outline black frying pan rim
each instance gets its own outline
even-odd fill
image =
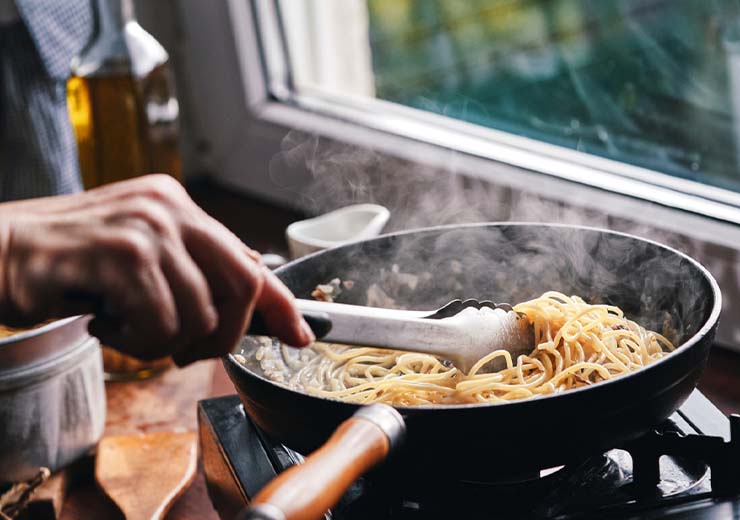
[[[640,374],[645,374],[670,359],[683,355],[710,331],[719,318],[722,306],[722,296],[717,282],[708,270],[699,262],[681,251],[653,240],[626,233],[591,226],[549,223],[518,222],[487,222],[445,225],[420,228],[385,234],[369,239],[353,241],[328,249],[318,251],[292,261],[276,269],[276,275],[307,259],[332,251],[355,246],[360,243],[370,243],[394,237],[425,233],[433,233],[442,231],[468,228],[507,227],[527,227],[560,228],[590,231],[622,237],[649,243],[686,259],[700,271],[710,283],[714,301],[711,313],[697,332],[668,355],[641,369],[622,376],[612,378],[594,385],[527,399],[515,400],[502,403],[475,403],[409,406],[393,406],[400,411],[413,410],[416,414],[424,410],[431,411],[509,406],[570,396],[596,388],[606,389],[607,385],[620,383]],[[255,377],[277,387],[302,395],[335,403],[358,405],[338,399],[313,395],[299,391],[270,380],[262,375],[250,370],[235,359],[232,353],[224,357],[230,363],[235,365],[249,377]]]

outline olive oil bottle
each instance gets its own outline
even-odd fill
[[[179,108],[168,54],[155,38],[144,30],[136,21],[131,0],[95,0],[97,33],[92,42],[73,63],[73,74],[68,83],[67,95],[70,117],[77,136],[81,173],[86,188],[149,173],[166,173],[181,179],[181,163],[178,144],[179,130],[178,120]]]

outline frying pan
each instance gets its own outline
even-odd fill
[[[661,244],[622,233],[577,226],[507,223],[439,227],[383,236],[312,254],[278,269],[276,273],[297,296],[307,298],[316,285],[336,277],[356,282],[337,299],[343,303],[366,304],[368,286],[389,283],[395,264],[398,272],[420,275],[416,290],[388,289],[398,306],[433,309],[454,298],[476,298],[515,303],[535,297],[550,289],[577,295],[592,303],[607,303],[622,307],[626,315],[647,328],[667,333],[679,348],[645,369],[595,385],[548,396],[502,404],[475,404],[397,408],[407,426],[407,441],[387,466],[387,471],[408,473],[410,481],[425,474],[473,481],[513,477],[573,462],[620,445],[643,434],[678,409],[696,385],[706,362],[721,310],[721,295],[715,280],[704,267],[686,255]],[[223,362],[251,419],[270,437],[302,453],[314,452],[359,406],[304,394],[268,380],[254,362],[246,367],[229,355]],[[315,473],[307,477],[300,491],[308,504],[325,491]],[[335,466],[352,466],[352,452],[330,461]],[[343,450],[364,454],[361,442]],[[243,344],[247,359],[254,351],[248,339]],[[362,472],[370,465],[357,463]]]

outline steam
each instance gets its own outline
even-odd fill
[[[294,191],[311,213],[319,214],[351,204],[368,202],[382,204],[391,210],[391,220],[385,230],[393,231],[438,225],[508,219],[506,194],[493,193],[484,182],[466,179],[457,174],[452,154],[449,168],[435,169],[400,160],[390,159],[374,151],[306,135],[293,131],[283,139],[282,151],[274,157],[270,165],[270,176],[277,185]],[[305,177],[307,173],[311,180],[308,185],[300,186],[300,179]]]
[[[684,259],[646,243],[601,235],[539,228],[521,228],[509,231],[484,228],[446,231],[431,238],[424,235],[398,242],[390,255],[383,256],[383,265],[397,264],[402,272],[433,275],[402,303],[408,307],[431,308],[457,297],[472,297],[517,303],[551,289],[582,296],[592,302],[618,303],[632,319],[651,329],[664,332],[679,342],[698,330],[711,308],[708,286],[693,265]],[[292,131],[284,138],[281,151],[269,165],[272,182],[295,193],[302,205],[317,215],[349,204],[369,202],[387,206],[392,213],[386,232],[441,225],[499,221],[578,224],[606,228],[652,239],[693,255],[697,245],[686,237],[570,205],[457,174],[457,153],[451,152],[446,167],[437,169],[385,156],[376,152]],[[315,284],[339,276],[369,283],[381,276],[378,260],[363,251],[352,258],[347,273],[326,272],[324,278],[310,281]],[[366,284],[362,282],[354,293],[347,296],[352,303],[365,303],[360,296]],[[311,182],[305,184],[306,172]]]

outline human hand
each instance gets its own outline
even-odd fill
[[[88,329],[105,344],[142,359],[152,359],[172,355],[180,366],[199,359],[223,355],[231,351],[241,339],[255,310],[261,313],[270,331],[289,345],[305,346],[315,338],[296,308],[291,292],[261,263],[260,256],[199,208],[176,180],[164,175],[151,175],[98,188],[79,194],[0,204],[0,321],[8,325],[30,325],[47,319],[83,314],[95,314]]]

